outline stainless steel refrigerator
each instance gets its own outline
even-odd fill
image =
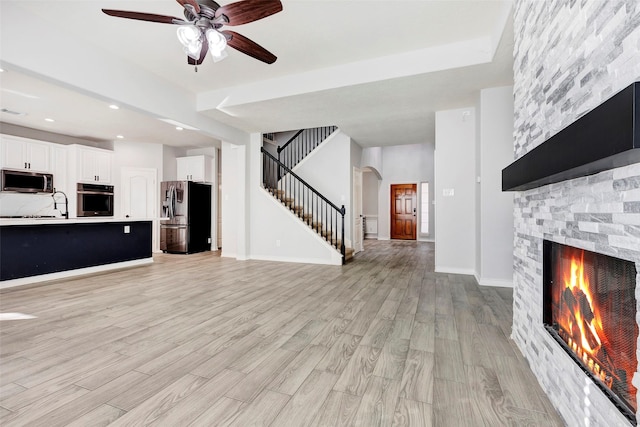
[[[166,181],[161,183],[161,212],[164,219],[160,221],[160,247],[162,251],[170,253],[191,253],[211,250],[211,185],[189,181]]]

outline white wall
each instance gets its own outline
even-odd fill
[[[480,215],[482,204],[482,190],[480,182],[481,176],[481,126],[482,108],[480,94],[478,93],[475,100],[475,105],[474,105],[476,113],[475,118],[475,168],[476,180],[475,203],[475,209],[476,213],[475,220],[475,274],[476,279],[479,283],[482,272],[482,251],[481,220],[481,215]]]
[[[360,169],[361,164],[361,160],[363,149],[350,138],[350,163],[349,172],[350,170],[349,183],[350,193],[349,204],[350,208],[345,215],[345,224],[347,220],[347,217],[350,222],[349,226],[345,231],[345,242],[353,242],[355,239],[355,232],[354,228],[355,224],[355,219],[353,209],[356,205],[353,192],[354,168]],[[363,198],[362,189],[362,183],[360,184],[361,192],[360,197]],[[359,239],[364,239],[364,234],[363,232]],[[360,205],[362,209],[362,199]],[[353,245],[349,245],[349,247],[353,247]],[[360,212],[361,215],[364,212]]]
[[[433,198],[434,168],[434,144],[424,144],[416,144],[382,147],[382,165],[384,169],[380,183],[378,198],[378,239],[385,240],[390,239],[390,194],[391,184],[418,184],[417,188],[418,194],[420,189],[419,182],[430,182],[431,196]],[[419,240],[434,240],[438,231],[434,227],[435,219],[431,208],[429,235],[418,235]],[[420,199],[418,195],[418,210],[420,206]],[[417,212],[419,219],[420,211]]]
[[[186,156],[186,150],[182,148],[162,145],[163,153],[163,160],[162,177],[161,181],[173,181],[177,180],[177,165],[176,158]]]
[[[163,175],[164,160],[163,145],[155,143],[128,142],[114,141],[114,152],[112,168],[112,183],[117,191],[121,188],[121,168],[125,167],[152,168],[158,171],[158,178]],[[120,212],[120,195],[116,193],[114,198],[115,206],[114,212]]]
[[[344,205],[346,209],[345,222],[345,240],[347,244],[351,241],[351,229],[352,215],[351,204],[352,182],[351,178],[353,165],[359,166],[360,156],[353,160],[351,158],[353,148],[351,139],[341,131],[332,135],[293,169],[296,174],[302,178],[339,208]]]
[[[475,223],[475,186],[475,136],[475,107],[436,112],[435,153],[435,174],[436,226],[435,265],[436,272],[475,274],[475,242],[476,238]],[[443,196],[443,190],[454,191],[453,196]]]
[[[480,166],[480,228],[480,264],[477,268],[477,279],[481,285],[513,287],[513,235],[514,231],[513,204],[513,192],[502,192],[502,176],[501,171],[513,161],[513,123],[514,113],[513,86],[483,89],[480,94],[481,113],[480,118],[480,150],[479,154]]]
[[[374,169],[381,177],[383,173],[382,147],[369,147],[362,150],[361,161],[361,167],[368,167]]]
[[[374,172],[365,169],[363,172],[363,215],[371,215],[378,216],[378,207],[379,187],[380,181],[378,177]]]
[[[244,147],[238,146],[222,140],[221,148],[223,161],[222,164],[222,207],[221,211],[222,221],[222,249],[221,256],[235,258],[239,256],[238,251],[238,242],[239,236],[245,232],[239,229],[244,226],[243,221],[239,217],[244,208],[239,205],[243,202],[244,194],[246,190],[243,185],[244,179],[242,175],[246,172],[238,167],[244,163]]]

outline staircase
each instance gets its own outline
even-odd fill
[[[338,128],[334,126],[321,128],[308,129],[297,132],[286,144],[278,148],[278,159],[262,147],[263,169],[263,187],[307,225],[338,251],[342,254],[342,264],[353,257],[354,249],[345,247],[344,231],[346,227],[344,223],[346,210],[344,206],[338,207],[321,194],[295,173],[291,169]]]

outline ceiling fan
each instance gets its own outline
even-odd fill
[[[208,51],[216,62],[227,56],[225,49],[227,45],[245,54],[268,64],[276,62],[277,57],[261,46],[244,36],[233,31],[220,29],[225,25],[234,26],[252,22],[282,11],[282,5],[280,0],[243,0],[222,6],[211,0],[176,0],[183,6],[185,19],[148,13],[107,9],[101,9],[105,14],[116,17],[153,22],[178,25],[177,35],[184,48],[189,64],[197,66],[203,62]]]

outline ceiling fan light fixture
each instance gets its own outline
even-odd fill
[[[182,25],[178,27],[177,32],[178,39],[183,46],[186,54],[193,59],[198,60],[202,49],[202,33],[200,29],[194,25]]]
[[[227,43],[226,37],[216,30],[214,29],[208,29],[205,33],[209,47],[209,49],[214,57],[220,56],[226,47]]]
[[[197,60],[200,58],[200,54],[202,49],[202,42],[199,40],[192,43],[187,46],[184,46],[184,50],[187,55],[195,60]]]
[[[228,54],[226,50],[224,50],[218,53],[216,53],[212,52],[212,56],[214,63],[216,63],[224,59],[228,56]]]
[[[195,41],[200,40],[201,36],[201,30],[194,25],[180,25],[177,29],[177,36],[180,42],[186,47]]]

